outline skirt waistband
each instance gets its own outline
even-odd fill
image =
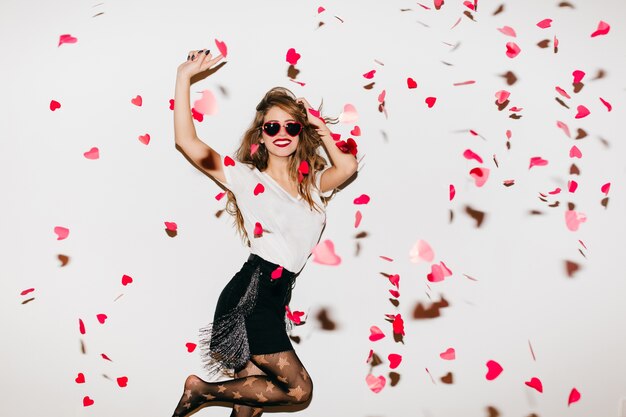
[[[260,256],[251,252],[246,262],[252,265],[260,265],[263,270],[270,273],[279,267],[280,265],[274,263],[266,260]],[[295,273],[290,271],[283,267],[281,277],[292,278],[295,276]]]

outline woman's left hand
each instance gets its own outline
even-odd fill
[[[304,106],[306,110],[307,116],[309,123],[319,130],[327,130],[325,122],[319,115],[318,111],[314,109],[306,99],[302,97],[296,98],[296,102]]]

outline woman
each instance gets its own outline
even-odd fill
[[[206,368],[214,376],[218,371],[235,378],[210,384],[192,374],[185,381],[183,394],[174,413],[175,417],[186,416],[214,402],[233,403],[232,417],[260,416],[264,406],[307,404],[312,394],[312,383],[309,375],[296,354],[287,335],[285,316],[294,282],[320,238],[325,222],[326,197],[356,172],[357,162],[353,155],[341,151],[335,144],[330,131],[305,99],[294,97],[288,89],[278,87],[270,90],[257,106],[255,117],[234,156],[223,157],[197,137],[191,116],[189,94],[191,77],[212,67],[222,59],[221,55],[214,58],[208,50],[190,51],[187,61],[178,66],[176,85],[174,119],[176,145],[201,170],[223,185],[227,190],[229,213],[235,217],[237,228],[250,248],[251,254],[241,269],[224,288],[218,300],[213,323],[202,329],[200,343]],[[315,151],[323,143],[333,165],[326,168],[325,160]]]

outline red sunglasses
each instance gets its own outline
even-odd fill
[[[281,127],[280,123],[276,121],[269,121],[264,123],[262,129],[268,136],[272,137],[276,136],[279,132]],[[300,133],[302,129],[302,125],[298,122],[290,121],[284,124],[285,130],[289,136],[294,137]]]

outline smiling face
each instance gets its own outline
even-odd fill
[[[281,128],[275,136],[269,136],[262,128],[262,133],[261,142],[264,143],[269,153],[273,155],[285,157],[291,155],[297,148],[300,135],[299,134],[293,137],[287,133],[285,125],[289,122],[297,122],[291,115],[279,107],[277,106],[272,106],[267,112],[264,117],[263,124],[270,122],[276,122]]]

